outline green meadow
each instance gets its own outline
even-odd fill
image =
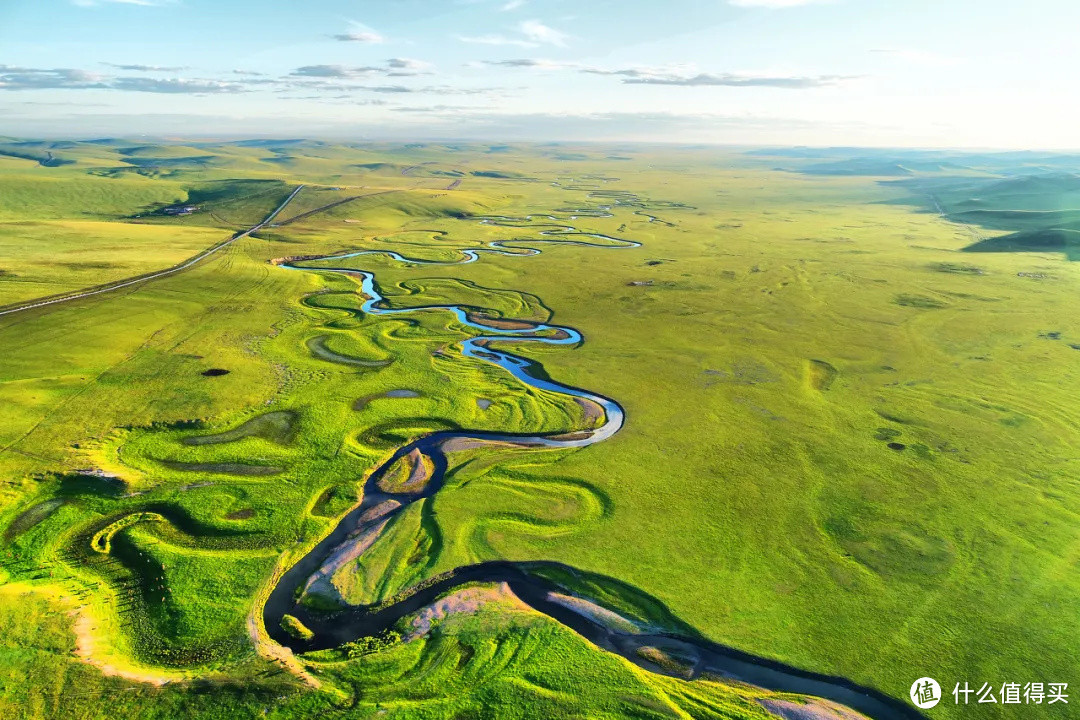
[[[551,379],[616,400],[626,411],[626,425],[611,439],[577,451],[493,445],[452,450],[444,488],[394,517],[369,548],[301,598],[311,608],[388,602],[457,567],[490,560],[551,561],[577,569],[556,578],[567,591],[650,627],[693,635],[805,670],[842,677],[904,702],[915,678],[937,677],[947,696],[927,717],[1010,717],[1011,707],[952,705],[954,683],[1072,682],[1080,669],[1080,524],[1079,407],[1080,320],[1068,311],[1080,274],[1072,260],[1080,193],[1074,175],[985,155],[938,161],[648,147],[334,145],[307,141],[145,145],[105,142],[0,145],[0,310],[169,268],[259,223],[299,185],[306,186],[272,223],[180,273],[69,302],[0,316],[0,668],[0,711],[6,717],[418,717],[767,718],[808,701],[713,676],[687,678],[676,657],[642,657],[641,666],[594,646],[568,628],[487,586],[446,601],[427,633],[292,657],[268,638],[259,611],[275,581],[361,500],[366,476],[399,447],[436,430],[569,434],[595,424],[593,409],[564,395],[528,387],[488,362],[463,356],[457,343],[482,333],[444,310],[386,316],[363,312],[359,278],[320,267],[370,271],[391,308],[458,304],[493,323],[550,323],[580,330],[580,346],[500,341],[497,348],[540,362]],[[1068,704],[1024,708],[1025,717],[1068,718]],[[163,215],[175,203],[198,206],[190,216]],[[564,225],[598,237],[543,234]],[[405,465],[390,480],[409,483]]]

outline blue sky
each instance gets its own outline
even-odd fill
[[[0,0],[0,133],[19,136],[56,135],[300,136],[360,139],[623,140],[771,144],[1080,148],[1078,79],[1080,4],[1067,0],[660,0],[316,0],[271,3],[252,0]]]

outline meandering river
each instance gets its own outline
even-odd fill
[[[455,430],[433,432],[400,447],[368,476],[362,502],[341,519],[331,533],[281,576],[262,609],[265,626],[272,639],[298,652],[335,647],[358,638],[378,634],[463,584],[475,582],[504,582],[524,603],[570,628],[602,648],[660,673],[660,667],[644,663],[639,650],[660,647],[689,660],[685,673],[693,677],[706,673],[731,677],[772,690],[818,696],[846,705],[878,720],[924,717],[913,708],[885,695],[842,678],[808,672],[703,639],[645,628],[627,629],[602,620],[612,612],[590,602],[565,602],[567,590],[536,574],[545,567],[574,570],[555,563],[490,562],[462,567],[426,582],[402,598],[380,606],[359,606],[331,614],[312,612],[296,601],[302,589],[335,558],[357,559],[373,543],[390,518],[416,502],[437,494],[445,484],[447,443],[492,443],[541,448],[582,448],[608,439],[622,428],[625,417],[622,407],[609,397],[549,380],[538,363],[491,346],[501,341],[532,342],[554,345],[576,345],[584,340],[575,328],[538,323],[516,328],[495,327],[476,321],[466,308],[454,304],[403,308],[389,308],[372,272],[344,267],[314,267],[285,263],[284,268],[297,271],[346,274],[360,279],[360,290],[366,298],[360,310],[371,315],[408,315],[437,312],[452,313],[460,323],[482,333],[459,342],[462,357],[490,362],[530,387],[593,403],[603,410],[603,417],[576,431],[556,434],[524,434]],[[390,250],[369,250],[305,260],[328,261],[378,254],[405,263],[451,265],[475,262],[480,252],[525,256],[540,254],[536,247],[507,248],[498,240],[482,249],[460,249],[461,259],[451,263],[410,259]],[[578,230],[571,226],[559,224],[541,232],[552,240],[514,240],[514,244],[565,243],[613,249],[638,247],[640,243]],[[385,492],[379,484],[399,460],[426,456],[430,468],[425,485],[412,491]],[[282,629],[281,622],[286,613],[296,617],[315,634],[310,641],[297,640]],[[529,216],[522,218],[492,217],[482,223],[538,228]],[[583,236],[610,244],[568,239]],[[555,216],[537,216],[557,223]]]

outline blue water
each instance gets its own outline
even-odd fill
[[[466,310],[459,305],[434,305],[404,308],[392,308],[378,307],[385,299],[377,287],[374,274],[367,271],[344,268],[318,268],[300,267],[286,264],[281,266],[285,269],[347,274],[362,277],[361,290],[367,298],[360,308],[363,312],[373,315],[390,316],[429,312],[449,312],[464,326],[480,330],[485,334],[463,340],[458,344],[464,357],[479,359],[500,367],[522,382],[532,387],[594,402],[604,410],[605,416],[603,424],[586,432],[586,436],[576,439],[554,438],[541,435],[529,436],[463,431],[451,434],[456,437],[511,441],[515,443],[553,447],[583,447],[609,438],[621,428],[624,420],[624,412],[616,402],[600,395],[542,378],[529,372],[537,364],[517,355],[492,348],[489,343],[500,341],[535,342],[553,345],[575,345],[583,341],[583,336],[574,328],[538,323],[529,328],[513,329],[494,328],[471,320]],[[443,440],[448,434],[439,433]]]
[[[387,250],[365,250],[305,260],[309,262],[346,259],[368,255],[382,255],[402,263],[439,266],[468,264],[477,261],[480,253],[525,257],[538,255],[541,251],[535,248],[525,247],[518,248],[508,247],[504,243],[537,244],[558,244],[611,249],[626,249],[640,247],[642,243],[597,233],[587,233],[567,225],[534,225],[530,222],[537,217],[558,221],[554,216],[536,216],[530,215],[522,218],[495,216],[480,219],[480,224],[504,227],[517,227],[524,228],[551,227],[555,229],[539,231],[540,235],[548,237],[588,237],[615,243],[611,245],[572,240],[535,238],[491,241],[483,248],[456,249],[464,256],[461,260],[447,261],[424,260],[406,257],[395,251]],[[346,271],[340,268],[320,268],[289,266],[293,269],[335,271]],[[596,217],[610,217],[609,213]],[[574,214],[571,219],[580,217]]]
[[[361,306],[362,312],[373,315],[391,316],[430,312],[450,312],[462,325],[483,331],[483,335],[466,339],[458,343],[463,356],[488,362],[508,372],[518,380],[532,387],[596,403],[604,410],[604,422],[597,427],[583,431],[573,438],[539,435],[503,434],[465,431],[433,434],[441,441],[454,437],[513,442],[519,444],[566,448],[583,447],[608,439],[622,427],[625,415],[623,409],[615,401],[597,394],[542,378],[529,370],[540,369],[537,363],[508,352],[493,349],[489,344],[497,341],[533,342],[555,345],[575,345],[583,341],[583,336],[575,328],[538,323],[531,327],[518,329],[496,328],[471,320],[463,307],[456,305],[434,305],[404,308],[381,307],[386,300],[379,290],[373,272],[349,268],[300,266],[283,263],[285,269],[326,273],[338,273],[361,277],[361,290],[366,299]],[[457,265],[475,262],[480,252],[512,256],[533,256],[541,253],[536,248],[522,248],[526,252],[505,250],[502,241],[492,241],[486,249],[459,249],[465,259],[449,262],[414,260],[389,250],[368,250],[304,260],[310,262],[347,259],[367,255],[383,255],[401,263],[431,265]],[[542,235],[563,237],[580,236],[605,240],[619,244],[607,245],[571,240],[555,240],[531,239],[511,242],[565,244],[610,249],[626,249],[640,247],[640,243],[595,233],[582,232],[573,227],[559,225],[554,230],[542,231]],[[536,215],[522,218],[493,217],[483,219],[480,223],[505,225],[504,221],[529,223]],[[556,219],[551,216],[539,216],[548,219]]]

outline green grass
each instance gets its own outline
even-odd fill
[[[0,602],[9,623],[45,623],[41,637],[7,648],[1,663],[18,671],[8,693],[39,718],[71,707],[204,714],[260,711],[264,690],[244,622],[277,562],[299,557],[354,502],[364,473],[395,448],[436,427],[552,433],[581,427],[584,411],[562,396],[530,390],[485,363],[461,359],[452,344],[475,333],[441,311],[390,318],[361,315],[355,280],[272,267],[269,259],[358,249],[392,249],[410,257],[443,260],[492,240],[537,240],[537,227],[481,226],[472,215],[563,214],[612,202],[549,182],[574,175],[574,185],[633,191],[640,202],[571,225],[644,243],[633,250],[541,245],[541,257],[482,256],[476,264],[442,267],[402,266],[378,255],[353,258],[348,266],[372,270],[393,307],[460,302],[505,318],[571,324],[587,338],[578,349],[507,343],[502,346],[542,362],[552,378],[615,398],[627,409],[627,426],[613,439],[580,452],[473,451],[455,454],[445,490],[403,514],[363,559],[334,578],[351,601],[380,601],[425,577],[482,559],[555,560],[582,569],[574,589],[642,621],[683,628],[756,654],[871,685],[899,699],[924,674],[952,682],[1063,681],[1076,674],[1078,503],[1075,462],[1080,322],[1064,311],[1080,273],[1059,252],[960,254],[973,240],[968,228],[922,210],[901,186],[861,178],[777,173],[741,156],[619,150],[631,161],[609,162],[597,148],[573,149],[586,160],[553,160],[553,151],[521,147],[496,155],[436,148],[311,146],[232,145],[175,154],[217,153],[252,183],[241,193],[210,170],[183,180],[85,176],[99,161],[38,170],[65,178],[35,206],[28,190],[0,229],[0,249],[26,245],[4,228],[17,223],[90,224],[78,214],[101,192],[109,213],[91,221],[135,232],[222,233],[209,214],[139,225],[119,222],[144,204],[174,201],[202,187],[229,222],[256,222],[293,183],[400,188],[263,232],[189,271],[138,288],[0,320],[0,472],[7,572],[20,581],[80,588],[118,629],[105,642],[142,663],[226,674],[237,687],[108,693],[114,682],[66,656],[67,631],[42,606]],[[319,661],[314,673],[354,701],[354,716],[460,717],[491,706],[507,717],[663,717],[673,704],[698,717],[755,717],[736,689],[707,682],[681,683],[642,673],[542,618],[495,612],[446,620],[446,633],[348,660]],[[134,512],[158,512],[166,521],[137,523],[114,534],[127,556],[92,556],[88,537]],[[273,710],[283,717],[328,707],[330,692],[304,692]],[[85,672],[93,700],[60,699],[55,678]],[[442,188],[461,169],[539,177],[543,182],[469,174],[458,191]],[[71,473],[90,467],[120,475],[125,486]],[[332,202],[341,192],[319,189],[297,211]],[[244,473],[251,465],[281,468],[275,476]],[[1038,708],[1038,717],[1066,717],[1057,705]],[[396,388],[417,391],[420,397],[378,397]],[[960,718],[965,713],[944,703],[937,715]],[[399,170],[436,161],[416,178]],[[21,260],[8,250],[0,269]],[[979,716],[1007,717],[996,705]],[[650,223],[637,209],[672,224]]]
[[[754,699],[757,694],[750,688],[736,688],[706,681],[687,683],[644,673],[622,660],[595,652],[577,636],[549,620],[534,615],[498,614],[489,610],[478,615],[450,616],[441,622],[431,636],[347,663],[327,662],[324,673],[355,695],[357,713],[383,711],[385,717],[433,718],[475,716],[527,718],[573,717],[606,718],[667,718],[691,716],[701,718],[760,718],[768,717]]]
[[[193,227],[176,228],[159,226],[136,225],[129,222],[69,221],[25,221],[0,223],[0,305],[14,304],[46,296],[74,291],[168,268],[227,238],[221,230]]]
[[[180,186],[172,183],[125,179],[111,180],[96,179],[68,168],[55,169],[39,168],[33,172],[17,171],[0,173],[0,221],[85,220],[113,220],[184,200],[184,193]]]
[[[0,659],[6,671],[0,683],[0,710],[5,717],[46,718],[65,716],[96,718],[131,716],[142,718],[292,718],[328,714],[344,718],[457,718],[473,715],[543,719],[571,714],[593,718],[687,718],[748,720],[769,718],[756,701],[761,698],[801,699],[706,681],[686,682],[645,673],[626,662],[598,653],[573,633],[540,616],[488,609],[476,615],[446,618],[427,637],[348,660],[338,653],[326,652],[310,665],[325,682],[323,692],[306,691],[279,668],[249,660],[235,668],[244,682],[221,677],[157,687],[121,677],[103,676],[99,669],[75,659],[70,619],[44,596],[22,591],[5,594],[0,609]]]

